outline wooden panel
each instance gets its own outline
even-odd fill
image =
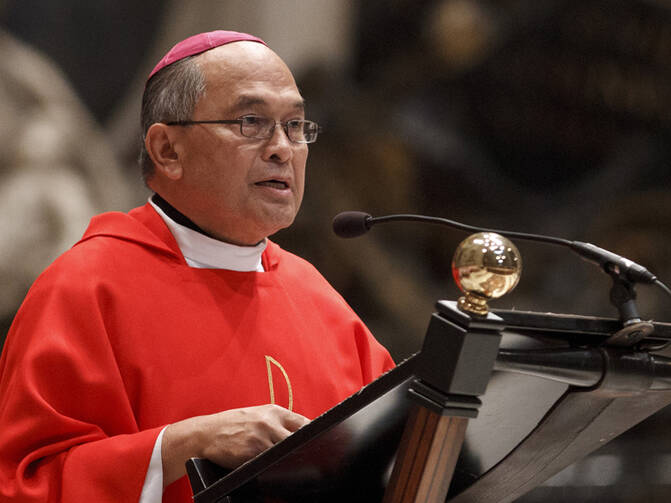
[[[464,439],[468,418],[444,416],[417,405],[411,411],[400,445],[396,463],[382,503],[444,503],[456,462]]]

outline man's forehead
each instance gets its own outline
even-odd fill
[[[304,106],[303,100],[290,70],[280,57],[266,46],[243,41],[216,48],[198,56],[196,61],[205,79],[207,89],[205,96],[217,101],[229,111],[252,107],[274,107],[278,105],[287,108],[303,110]]]
[[[258,106],[262,107],[271,105],[270,101],[264,96],[252,94],[242,94],[235,99],[232,105],[232,109],[241,109]],[[303,111],[305,108],[305,101],[299,94],[296,98],[293,97],[285,103],[288,108],[292,108],[298,111]]]

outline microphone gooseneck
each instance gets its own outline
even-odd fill
[[[414,221],[444,225],[468,232],[489,232],[496,233],[509,238],[556,244],[567,247],[586,260],[598,264],[608,275],[617,276],[632,283],[654,283],[658,281],[655,275],[639,264],[590,243],[575,241],[549,236],[518,232],[484,228],[465,224],[444,218],[420,215],[402,214],[374,217],[367,213],[359,211],[348,211],[338,214],[333,221],[333,228],[336,235],[345,238],[357,237],[368,232],[373,225],[396,221]]]
[[[373,225],[396,221],[415,221],[443,225],[469,232],[491,232],[510,238],[557,244],[569,248],[584,259],[597,265],[607,274],[611,276],[613,283],[610,296],[611,303],[617,308],[625,328],[633,329],[646,322],[641,322],[635,303],[636,295],[634,289],[636,283],[655,284],[671,296],[671,290],[644,267],[628,259],[592,244],[578,241],[572,241],[556,237],[509,231],[489,229],[465,224],[443,218],[409,214],[402,214],[374,217],[367,213],[359,211],[348,211],[338,214],[333,221],[333,228],[336,235],[345,238],[353,238],[364,234],[370,230]]]

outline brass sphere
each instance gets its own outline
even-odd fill
[[[471,235],[459,244],[455,252],[452,263],[452,269],[453,277],[459,289],[466,294],[458,300],[458,308],[471,313],[481,315],[486,315],[488,311],[487,300],[498,298],[513,290],[520,279],[522,267],[522,261],[518,250],[510,240],[496,233],[483,232]]]

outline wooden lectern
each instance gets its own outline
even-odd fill
[[[622,342],[620,321],[612,319],[496,310],[484,317],[472,317],[458,310],[453,302],[440,301],[432,316],[421,351],[261,455],[230,472],[206,460],[192,459],[186,464],[196,503],[278,502],[383,502],[387,503],[498,502],[512,501],[671,402],[671,361],[650,351],[671,341],[671,324],[652,323],[653,329],[630,345]],[[511,375],[520,381],[498,385],[498,381]]]

